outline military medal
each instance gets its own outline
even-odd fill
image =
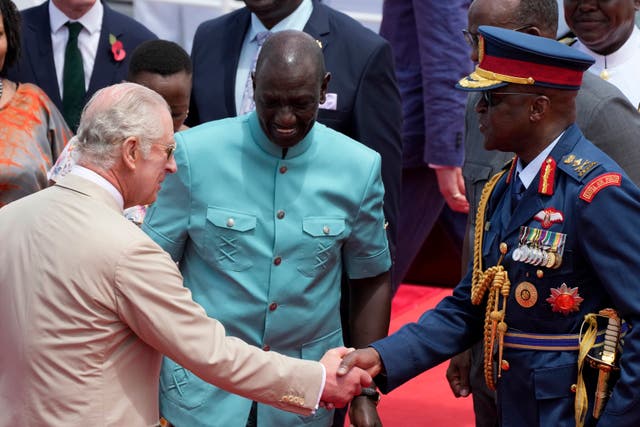
[[[521,260],[522,258],[522,251],[520,248],[516,248],[513,252],[512,255],[512,259],[517,262]]]
[[[524,281],[517,285],[515,292],[515,299],[519,305],[525,308],[529,308],[536,304],[538,298],[538,294],[536,289],[534,285],[529,282]]]
[[[552,252],[548,252],[547,257],[548,255],[548,259],[546,264],[544,265],[548,268],[552,268],[555,264],[556,259],[556,255]]]
[[[570,313],[579,311],[579,307],[583,299],[578,292],[579,287],[570,288],[564,283],[558,288],[551,288],[551,295],[546,300],[551,306],[553,312],[558,312],[567,315]]]
[[[561,266],[562,262],[562,256],[559,254],[557,254],[555,262],[552,268],[554,269],[558,269]]]

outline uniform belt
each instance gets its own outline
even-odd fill
[[[507,348],[544,351],[577,351],[579,347],[580,334],[538,334],[522,332],[506,332],[504,339],[504,347]],[[596,345],[602,344],[604,337],[604,330],[598,332],[596,339]],[[628,329],[627,323],[623,321],[621,329],[621,337],[625,336]]]

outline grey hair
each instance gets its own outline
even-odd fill
[[[167,103],[159,94],[143,86],[133,83],[121,83],[103,88],[95,93],[84,108],[82,114],[77,134],[75,138],[79,162],[87,162],[104,169],[112,168],[121,152],[121,143],[129,137],[137,137],[140,143],[140,148],[144,159],[149,155],[152,142],[163,136],[163,130],[157,119],[159,108],[165,108],[170,111]]]

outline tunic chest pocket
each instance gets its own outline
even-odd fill
[[[248,250],[250,246],[249,239],[253,239],[257,221],[256,215],[229,209],[210,206],[207,210],[206,233],[206,246],[205,251],[210,261],[223,270],[242,271],[250,268],[253,264]]]
[[[308,277],[312,277],[334,266],[340,253],[340,246],[338,243],[345,229],[345,221],[343,218],[317,217],[307,217],[303,219],[304,245],[301,252],[302,256],[299,260],[297,268],[299,272]]]

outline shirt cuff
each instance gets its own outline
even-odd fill
[[[440,165],[429,163],[428,166],[432,169],[448,169],[446,168],[453,169],[459,166],[444,165]]]
[[[326,382],[326,369],[323,364],[320,364],[322,368],[322,380],[320,389],[319,394],[317,398],[315,408],[312,412],[312,414],[315,414],[319,407],[320,402],[324,389]]]

